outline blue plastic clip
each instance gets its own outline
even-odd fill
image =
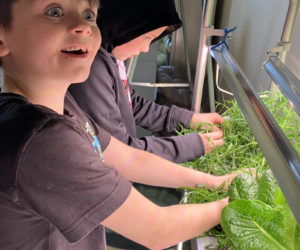
[[[222,44],[226,44],[225,45],[229,51],[229,47],[226,41],[228,34],[232,32],[237,29],[237,26],[236,26],[233,28],[228,30],[226,27],[224,30],[224,36],[222,38],[221,42],[211,47],[210,50],[212,50],[222,45]]]

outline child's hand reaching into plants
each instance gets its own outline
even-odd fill
[[[217,128],[215,128],[215,131],[206,133],[199,133],[199,134],[202,139],[204,145],[205,153],[206,154],[212,152],[213,148],[220,146],[224,144],[223,135],[223,133],[221,129]]]
[[[191,121],[191,127],[192,129],[196,129],[198,124],[203,123],[214,124],[219,125],[224,122],[224,118],[220,115],[217,113],[194,113],[194,114]]]
[[[256,177],[256,169],[254,168],[248,169],[250,168],[246,168],[235,172],[233,172],[229,174],[221,176],[214,176],[213,185],[214,187],[218,187],[224,183],[224,189],[226,189],[227,190],[230,184],[234,178],[238,175],[243,173],[247,173],[252,174],[253,177]]]

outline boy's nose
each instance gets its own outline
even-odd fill
[[[75,34],[81,34],[90,35],[92,32],[90,24],[86,21],[85,20],[81,20],[79,21],[75,23],[75,22],[73,23],[71,28],[71,32]]]

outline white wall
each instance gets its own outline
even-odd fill
[[[221,20],[221,24],[224,27],[229,27],[238,26],[238,28],[232,35],[232,39],[230,43],[231,52],[241,67],[257,90],[265,89],[269,87],[270,79],[261,67],[263,63],[267,58],[267,53],[271,47],[275,47],[280,40],[287,10],[289,1],[287,0],[234,0],[230,1],[226,0],[224,6],[223,11],[229,14]],[[297,27],[295,27],[294,37],[299,37],[300,35],[299,30],[297,33]],[[293,44],[293,49],[294,51],[295,44]]]
[[[232,34],[232,38],[229,44],[230,48],[232,54],[257,90],[268,89],[271,81],[262,68],[263,62],[267,60],[267,53],[270,48],[276,47],[277,42],[281,40],[282,31],[284,24],[289,2],[288,0],[217,0],[218,10],[216,16],[216,23],[219,27],[214,27],[221,29],[227,28],[238,27]],[[196,0],[184,0],[188,31],[188,35],[192,67],[195,67],[195,63],[198,47],[202,10],[201,12],[202,1]],[[300,12],[299,10],[292,38],[292,45],[291,50],[288,54],[286,63],[295,74],[300,78]],[[184,64],[183,44],[180,32],[178,32],[176,39],[175,65],[180,65]]]
[[[188,45],[189,51],[190,63],[193,73],[196,66],[198,46],[200,37],[200,32],[202,13],[202,0],[184,0],[184,12],[186,25]],[[184,45],[182,28],[173,33],[173,41],[171,53],[171,64],[179,67],[183,67],[185,69],[186,65]],[[181,18],[181,11],[179,7],[178,1],[175,0],[177,11]]]

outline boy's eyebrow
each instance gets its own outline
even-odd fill
[[[76,0],[79,2],[87,2],[90,6],[91,7],[95,7],[99,8],[100,6],[100,1],[98,0]],[[40,4],[42,5],[50,1],[48,0],[38,0],[40,1],[33,0],[33,2],[32,0],[33,4]],[[58,4],[59,2],[60,1],[56,1],[54,0],[53,3],[57,2]],[[73,1],[75,0],[71,0]]]
[[[90,7],[98,7],[99,9],[100,5],[100,1],[98,0],[77,0],[80,1],[85,1],[89,3]]]

